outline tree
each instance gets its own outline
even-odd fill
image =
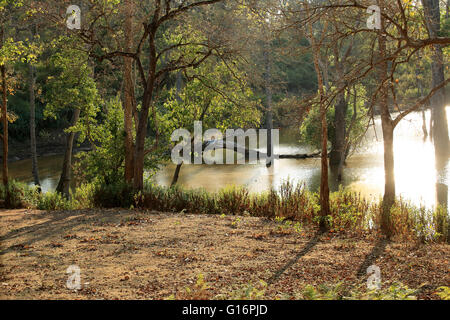
[[[259,101],[248,87],[247,81],[238,60],[232,60],[227,64],[217,58],[209,60],[194,70],[185,70],[186,85],[182,88],[175,87],[169,90],[169,94],[162,111],[160,123],[162,133],[167,139],[175,129],[183,128],[192,129],[195,121],[202,121],[204,130],[215,129],[245,128],[259,124],[261,115],[258,109]],[[172,182],[172,186],[177,183],[182,164],[177,165]]]
[[[312,20],[308,21],[307,28],[307,37],[310,42],[313,55],[314,64],[318,81],[318,92],[317,96],[320,113],[321,131],[321,172],[320,195],[320,202],[321,210],[320,214],[321,218],[320,225],[321,230],[325,230],[328,228],[327,217],[330,216],[330,192],[328,178],[328,126],[326,117],[327,109],[325,99],[325,88],[322,71],[320,64],[320,53],[321,45],[326,34],[328,21],[324,21],[324,25],[319,26],[323,29],[319,33],[319,39],[316,38],[316,34],[312,24],[318,21]],[[310,9],[309,4],[305,3],[304,6],[307,15],[310,16]]]
[[[160,47],[158,42],[163,31],[171,23],[175,24],[183,22],[176,20],[196,8],[220,2],[222,0],[206,0],[189,2],[157,1],[151,4],[147,3],[141,3],[145,8],[139,16],[135,15],[136,25],[140,28],[135,30],[134,34],[139,34],[139,39],[135,42],[133,50],[124,51],[119,47],[114,46],[115,42],[105,43],[104,39],[112,39],[118,35],[110,34],[106,38],[103,30],[115,30],[110,25],[110,18],[114,13],[115,1],[107,1],[103,6],[98,2],[99,12],[91,12],[92,20],[84,25],[88,27],[81,30],[79,36],[89,47],[90,56],[100,61],[107,59],[113,60],[119,57],[131,57],[136,64],[139,74],[140,85],[143,90],[140,107],[135,118],[136,135],[133,153],[133,187],[139,190],[143,188],[144,165],[146,155],[157,149],[159,134],[156,122],[155,96],[160,82],[167,74],[188,68],[194,68],[198,66],[214,53],[218,53],[222,45],[210,38],[207,42],[188,43],[183,41],[171,46]],[[191,60],[186,60],[184,56],[174,55],[174,60],[169,58],[180,47],[189,46],[195,48],[196,56]],[[150,115],[153,119],[153,123],[156,136],[152,148],[146,142]],[[141,57],[144,49],[146,51],[145,60]],[[131,168],[127,168],[126,172],[131,172]],[[167,57],[171,60],[161,61]],[[146,11],[150,14],[142,14]]]
[[[35,67],[33,63],[29,62],[29,92],[30,114],[30,138],[31,146],[32,168],[32,172],[35,186],[40,186],[40,185],[37,156],[36,143],[36,124],[35,120],[36,116],[35,86],[36,83],[35,78]],[[31,27],[31,34],[33,40],[36,34],[36,26],[34,23]]]
[[[366,48],[366,52],[362,52],[358,63],[344,75],[343,80],[347,87],[352,86],[367,77],[375,74],[377,80],[372,89],[371,109],[377,104],[381,115],[383,129],[385,170],[385,191],[383,205],[383,230],[388,236],[390,225],[389,220],[391,208],[395,200],[394,155],[394,130],[398,123],[410,113],[418,110],[437,92],[446,86],[450,82],[449,78],[435,84],[427,96],[402,110],[399,109],[394,85],[395,74],[399,66],[410,61],[412,55],[417,52],[435,46],[450,45],[450,37],[443,37],[438,34],[430,34],[425,39],[420,32],[421,16],[417,13],[421,10],[416,2],[387,2],[380,0],[377,5],[381,10],[381,30],[370,30],[360,25],[365,25],[365,19],[357,20],[351,18],[355,11],[363,10],[367,11],[371,1],[328,1],[314,1],[310,8],[300,20],[303,22],[311,20],[316,21],[322,17],[324,21],[329,21],[330,13],[341,15],[342,21],[355,21],[346,25],[349,30],[338,35],[342,38],[352,36],[359,33],[367,33],[367,42],[371,45]],[[320,102],[329,105],[344,88],[339,88],[335,90],[329,91],[326,97],[321,97]],[[393,120],[390,106],[390,101],[400,112]],[[320,70],[320,60],[316,58],[316,70]],[[301,2],[306,6],[311,5],[305,1]],[[328,74],[322,70],[323,74]],[[313,97],[312,101],[318,97]]]
[[[135,146],[134,143],[134,132],[133,117],[136,113],[135,85],[132,77],[133,57],[123,57],[123,93],[124,124],[125,136],[125,172],[124,170],[125,180],[128,184],[132,184],[134,176],[134,154],[133,150]],[[123,4],[125,18],[124,27],[125,43],[123,51],[126,52],[130,52],[134,44],[134,27],[133,23],[134,17],[135,4],[133,0],[125,0]]]
[[[12,87],[9,87],[8,80],[8,68],[18,61],[27,62],[33,61],[36,57],[36,50],[35,46],[25,46],[22,41],[15,41],[13,37],[15,29],[11,25],[12,16],[17,8],[19,8],[23,5],[22,1],[14,1],[6,0],[0,2],[0,74],[1,96],[1,119],[3,131],[0,137],[2,142],[3,152],[3,163],[2,167],[3,175],[2,179],[4,186],[7,187],[9,183],[8,174],[8,124],[14,121],[15,117],[8,112],[8,97],[9,93],[13,92]],[[6,206],[9,206],[10,195],[7,188],[6,188]]]
[[[449,154],[449,138],[447,117],[445,108],[446,106],[446,90],[444,86],[435,93],[431,99],[432,121],[433,127],[431,128],[432,136],[434,141],[436,157],[439,158],[447,159]],[[440,0],[421,0],[424,8],[424,17],[430,38],[435,38],[440,36],[441,26],[441,19]],[[436,87],[445,81],[444,66],[444,58],[442,46],[437,44],[432,47],[433,54],[432,57],[432,88]]]
[[[386,235],[390,235],[390,210],[395,201],[396,194],[395,187],[394,164],[394,130],[395,126],[390,113],[389,107],[388,84],[386,80],[389,78],[388,73],[387,49],[386,38],[383,32],[386,32],[386,25],[385,18],[382,14],[381,19],[381,29],[378,35],[378,70],[379,96],[378,105],[380,110],[382,126],[384,147],[384,159],[385,181],[385,190],[383,200],[382,228]],[[378,0],[378,4],[382,12],[385,12],[385,7],[384,0]]]
[[[62,171],[56,191],[63,194],[68,197],[70,194],[70,188],[72,165],[72,153],[76,132],[82,131],[77,126],[79,122],[80,116],[86,129],[87,137],[90,141],[95,141],[94,131],[92,127],[95,122],[93,119],[97,115],[100,102],[95,82],[92,77],[92,69],[87,63],[87,56],[82,51],[78,50],[73,39],[63,37],[59,41],[65,45],[58,52],[54,53],[51,59],[52,64],[58,69],[58,74],[49,81],[49,90],[46,99],[47,103],[44,113],[46,117],[51,117],[56,119],[58,111],[65,109],[71,111],[70,127],[66,129],[66,145]]]

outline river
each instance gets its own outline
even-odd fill
[[[398,195],[416,204],[431,207],[435,205],[439,199],[440,203],[448,204],[449,161],[437,171],[435,163],[434,148],[430,138],[424,141],[422,127],[422,113],[415,113],[410,115],[399,124],[395,131],[395,176]],[[183,165],[178,183],[187,188],[203,188],[209,191],[215,191],[230,185],[242,185],[248,187],[251,192],[258,192],[278,187],[282,182],[288,179],[305,184],[310,190],[317,190],[320,182],[320,159],[309,159],[305,160],[277,160],[275,167],[268,168],[264,165],[217,165],[207,166]],[[344,172],[343,185],[360,193],[367,198],[375,199],[382,196],[384,188],[383,149],[381,126],[381,119],[375,118],[375,127],[371,127],[365,137],[362,145],[348,160]],[[52,190],[56,187],[62,164],[62,156],[39,157],[39,171],[43,191]],[[294,154],[311,152],[310,148],[298,142],[297,130],[280,130],[280,144],[274,153],[281,154]],[[31,167],[31,160],[24,160],[10,163],[10,173],[12,178],[32,184]],[[171,164],[161,169],[154,178],[158,184],[168,186],[171,181],[175,166]],[[332,174],[330,180],[331,189],[335,190],[339,187]],[[426,117],[429,125],[430,112],[428,110]],[[450,115],[450,106],[446,112]]]

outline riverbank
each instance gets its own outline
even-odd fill
[[[66,147],[65,143],[65,139],[58,138],[56,139],[38,140],[36,148],[38,158],[39,157],[64,156],[65,149]],[[23,160],[31,159],[31,148],[30,141],[23,141],[11,140],[9,146],[8,162],[11,163]],[[78,147],[75,143],[73,150],[74,154],[75,153],[86,151],[90,151],[91,149],[88,144],[84,144]],[[3,148],[0,143],[0,162],[2,159],[2,152]]]
[[[388,288],[394,283],[401,283],[418,291],[413,294],[420,299],[438,299],[437,288],[450,284],[449,264],[450,248],[448,244],[417,245],[412,243],[387,242],[371,235],[352,236],[336,233],[317,234],[314,228],[297,228],[280,221],[251,217],[173,214],[147,211],[115,209],[48,212],[19,209],[0,211],[1,266],[0,271],[0,299],[160,299],[173,298],[202,299],[243,298],[250,293],[262,299],[296,299],[307,298],[312,286],[319,288],[325,284],[329,286],[343,282],[335,297],[358,288],[364,292],[367,278],[366,267],[374,264],[380,267],[383,288]],[[80,267],[82,290],[76,291],[67,289],[66,284],[69,275],[65,272],[71,264]]]

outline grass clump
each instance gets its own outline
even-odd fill
[[[10,194],[9,208],[28,207],[43,210],[62,210],[95,208],[137,208],[165,212],[180,212],[194,214],[223,215],[248,215],[290,221],[304,225],[319,226],[320,217],[320,203],[319,194],[308,190],[304,185],[285,181],[278,190],[273,189],[259,194],[253,194],[243,187],[230,187],[215,193],[211,193],[204,190],[186,190],[178,186],[170,188],[147,184],[143,191],[137,192],[131,186],[124,183],[112,184],[91,183],[82,185],[76,188],[68,199],[56,193],[39,193],[36,188],[12,181],[8,188]],[[390,228],[391,234],[399,240],[406,241],[433,242],[449,242],[450,218],[446,208],[439,207],[434,210],[417,207],[399,198],[391,209]],[[350,232],[355,234],[378,233],[381,225],[382,202],[368,202],[359,194],[342,188],[330,196],[330,215],[326,217],[332,232]],[[5,200],[6,192],[4,187],[0,187],[0,198]]]

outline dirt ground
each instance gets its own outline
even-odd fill
[[[201,273],[211,288],[207,290],[211,298],[216,298],[240,288],[248,283],[269,282],[266,296],[272,299],[297,292],[306,285],[332,284],[344,281],[356,284],[362,284],[367,280],[366,267],[375,264],[380,267],[382,280],[385,286],[398,280],[412,288],[422,287],[419,299],[438,299],[434,293],[437,287],[450,284],[450,245],[420,245],[378,241],[368,236],[353,236],[327,233],[314,237],[315,231],[305,228],[299,230],[265,218],[176,214],[113,209],[63,212],[44,212],[28,210],[0,210],[0,299],[164,299],[184,291],[187,286],[192,287]],[[66,282],[69,276],[66,271],[71,264],[80,267],[82,289],[78,291],[67,289]]]

